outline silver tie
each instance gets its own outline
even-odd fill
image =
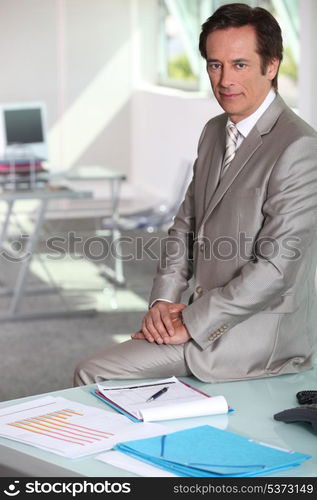
[[[222,166],[221,177],[223,176],[233,159],[235,155],[236,151],[236,146],[239,133],[238,130],[234,124],[230,124],[226,126],[226,148]]]

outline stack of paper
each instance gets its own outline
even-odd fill
[[[312,457],[304,454],[280,449],[261,443],[253,441],[240,435],[206,425],[183,430],[160,436],[117,444],[114,448],[130,456],[178,475],[188,477],[214,477],[237,476],[250,476],[263,475],[278,470],[291,468]]]

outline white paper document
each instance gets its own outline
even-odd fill
[[[47,396],[24,403],[10,406],[0,410],[0,436],[27,444],[67,457],[72,458],[84,456],[110,449],[118,442],[138,439],[165,434],[167,429],[163,425],[144,423],[134,423],[126,417],[101,409],[79,403],[60,397]]]
[[[218,396],[211,396],[200,391],[182,382],[175,377],[149,383],[112,387],[102,384],[98,384],[98,389],[107,402],[111,404],[119,411],[123,411],[142,421],[147,422],[200,416],[207,415],[216,415],[228,413],[229,409],[226,399],[222,395]],[[149,398],[167,387],[167,390],[154,400],[149,401]]]

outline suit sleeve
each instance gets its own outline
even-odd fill
[[[258,236],[254,259],[243,266],[239,274],[222,287],[210,290],[183,310],[183,320],[194,341],[204,350],[216,339],[209,334],[219,330],[223,335],[227,330],[277,301],[283,293],[291,288],[306,259],[311,261],[312,248],[316,237],[317,203],[317,142],[315,137],[304,137],[294,142],[281,154],[272,171],[268,187],[267,198],[262,208],[265,218],[265,222]],[[276,250],[283,248],[286,237],[296,243],[296,258],[287,258],[279,251],[272,252],[272,241]]]

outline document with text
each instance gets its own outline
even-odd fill
[[[223,395],[211,396],[183,382],[175,377],[144,383],[135,383],[123,386],[108,386],[104,384],[98,384],[98,389],[95,393],[98,397],[121,413],[137,421],[149,422],[182,418],[210,415],[225,414],[230,411],[227,401]]]

